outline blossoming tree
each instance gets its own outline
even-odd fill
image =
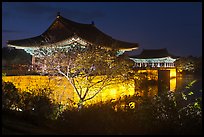
[[[83,106],[84,102],[93,98],[106,87],[109,85],[118,83],[126,80],[131,69],[130,68],[131,61],[129,61],[122,56],[117,56],[117,50],[113,49],[108,49],[103,47],[97,46],[77,46],[73,45],[65,48],[53,47],[42,47],[37,50],[33,53],[38,57],[37,60],[37,64],[38,70],[41,74],[45,74],[59,76],[59,75],[63,76],[70,82],[73,87],[79,98],[78,106],[79,110]]]

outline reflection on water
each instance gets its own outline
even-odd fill
[[[184,89],[186,86],[187,85],[194,80],[198,80],[199,79],[195,77],[197,76],[191,75],[187,75],[178,77],[177,78],[176,91],[180,91]]]
[[[119,98],[123,96],[121,95],[129,95],[136,94],[140,96],[143,96],[145,93],[145,91],[148,91],[148,96],[153,96],[158,94],[158,83],[154,84],[148,84],[144,87],[146,88],[142,88],[139,86],[137,85],[135,91],[133,92],[122,90],[123,92],[123,94],[121,94],[121,90],[108,90],[101,93],[103,95],[110,95],[108,98],[103,98],[104,101],[109,99],[112,98]],[[189,83],[196,80],[195,86],[196,90],[202,90],[202,79],[199,79],[192,75],[185,75],[187,76],[172,77],[169,82],[170,82],[169,86],[170,91],[179,92],[184,90]],[[111,93],[112,92],[114,92],[114,96],[111,95]],[[132,88],[131,90],[133,90]],[[138,86],[138,89],[137,87]]]
[[[172,78],[170,80],[170,91],[176,91],[177,79],[176,77]]]

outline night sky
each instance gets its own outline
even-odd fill
[[[2,2],[2,47],[6,45],[6,40],[14,40],[28,38],[37,36],[43,33],[51,24],[55,20],[58,10],[62,16],[76,22],[90,24],[93,20],[96,27],[108,35],[116,39],[129,42],[134,42],[139,43],[140,49],[129,54],[139,54],[144,49],[155,49],[166,48],[172,54],[179,56],[190,56],[188,55],[198,56],[202,55],[202,2],[134,2],[68,2],[64,3],[60,2],[33,2],[35,3],[27,2]]]

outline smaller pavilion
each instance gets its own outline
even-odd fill
[[[147,68],[145,67],[154,68],[171,68],[175,67],[174,61],[175,62],[177,57],[169,53],[166,48],[162,48],[164,49],[143,49],[143,50],[140,55],[130,56],[130,59],[134,61],[135,63],[134,67],[137,68]]]

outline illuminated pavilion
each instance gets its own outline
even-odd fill
[[[138,55],[134,56],[130,56],[130,59],[134,61],[135,63],[135,68],[147,68],[145,67],[154,68],[171,68],[175,67],[174,61],[175,62],[177,57],[169,53],[166,48],[162,48],[164,49],[143,49],[143,51]]]
[[[109,36],[98,29],[93,22],[90,24],[84,24],[75,22],[70,20],[63,17],[58,13],[57,17],[47,30],[40,35],[35,37],[25,39],[15,40],[11,40],[7,41],[7,45],[10,47],[14,47],[17,49],[22,49],[26,51],[28,53],[32,55],[32,65],[36,64],[35,63],[35,58],[34,54],[35,50],[37,50],[42,47],[51,47],[56,46],[60,48],[67,48],[72,45],[77,46],[87,46],[96,45],[101,46],[108,49],[112,48],[117,49],[119,50],[118,55],[122,54],[126,51],[130,51],[134,49],[138,49],[138,43],[133,43],[117,40]]]
[[[129,58],[135,62],[134,68],[139,72],[137,73],[144,73],[144,72],[148,74],[148,78],[149,80],[154,79],[158,80],[158,92],[161,92],[165,86],[166,91],[167,90],[175,91],[176,87],[176,68],[174,63],[178,57],[169,53],[166,48],[161,48],[163,49],[143,49],[143,50],[139,55],[131,56]]]

